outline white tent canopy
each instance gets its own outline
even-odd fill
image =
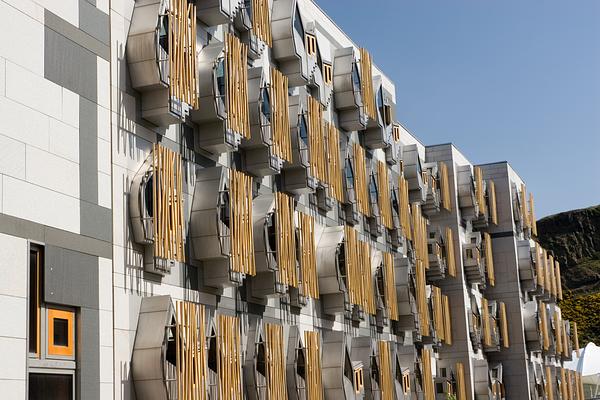
[[[564,363],[565,368],[576,371],[581,374],[586,398],[592,398],[590,397],[598,394],[600,390],[600,347],[591,342],[586,345],[584,349],[580,351],[580,355],[578,358],[575,350],[574,352],[573,350],[572,361]]]

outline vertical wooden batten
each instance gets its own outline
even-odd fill
[[[252,29],[257,38],[263,41],[267,46],[272,47],[272,38],[271,25],[269,13],[269,0],[252,0]]]
[[[238,400],[243,400],[241,369],[241,351],[240,328],[239,318],[220,314],[217,318],[217,345],[218,349],[217,362],[217,373],[219,381],[218,389],[219,389],[219,399]]]
[[[276,235],[277,261],[279,272],[279,281],[283,284],[295,287],[298,287],[298,281],[296,265],[296,239],[295,230],[294,205],[295,201],[294,198],[282,192],[275,192],[275,198],[276,220]]]
[[[307,98],[308,106],[308,126],[309,148],[309,162],[311,175],[322,183],[327,185],[328,179],[327,150],[325,141],[323,115],[323,107],[316,99],[309,95]]]
[[[344,203],[344,188],[343,184],[341,155],[339,142],[340,140],[339,132],[333,123],[326,123],[327,137],[328,158],[329,174],[329,194],[340,203]]]
[[[372,59],[369,53],[366,49],[362,48],[360,50],[360,62],[361,84],[361,91],[364,110],[365,114],[372,120],[377,121],[377,109],[373,85],[372,66]]]
[[[389,229],[393,229],[393,220],[392,215],[389,183],[388,170],[386,164],[381,161],[377,161],[377,181],[379,189],[378,204],[382,222],[385,227]]]
[[[169,30],[168,34],[169,50],[169,93],[170,97],[186,103],[195,109],[198,108],[198,94],[196,52],[196,5],[190,3],[186,0],[170,0],[168,13],[169,19]]]
[[[370,208],[368,188],[365,152],[364,148],[357,143],[353,143],[354,173],[354,185],[358,210],[362,215],[369,216],[370,214]]]
[[[321,345],[319,332],[315,332],[305,331],[304,334],[306,349],[306,373],[307,395],[307,399],[314,400],[324,400],[321,370]]]
[[[452,205],[450,191],[450,185],[447,165],[443,162],[440,162],[439,165],[440,187],[442,207],[446,210],[450,212],[452,211]]]
[[[205,345],[206,341],[205,328],[205,310],[204,306],[184,301],[176,301],[176,332],[175,336],[176,348],[176,368],[177,390],[177,399],[182,400],[207,400],[207,361]]]
[[[385,290],[386,306],[388,313],[389,319],[397,321],[399,317],[398,310],[398,305],[394,272],[394,268],[393,264],[394,262],[392,254],[384,251],[383,256],[385,276]]]
[[[252,276],[256,274],[256,269],[254,251],[254,242],[252,222],[252,177],[236,170],[229,170],[229,177],[230,205],[230,214],[231,268],[234,272],[244,273]]]
[[[300,259],[301,275],[301,279],[304,295],[315,299],[319,298],[318,280],[317,276],[316,261],[315,231],[314,224],[314,217],[300,212],[299,217]]]
[[[292,162],[292,150],[289,115],[288,78],[275,68],[271,68],[270,73],[271,79],[270,81],[269,92],[271,103],[271,119],[272,141],[273,154],[288,162]]]

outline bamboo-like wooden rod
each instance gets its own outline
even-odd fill
[[[520,205],[523,222],[523,227],[527,228],[531,228],[529,214],[527,204],[526,192],[526,188],[525,184],[521,184],[520,193]]]
[[[432,365],[431,358],[432,350],[423,347],[421,354],[422,363],[423,369],[423,380],[424,400],[435,400],[435,394],[434,387]]]
[[[283,328],[281,325],[265,323],[266,345],[266,352],[265,356],[266,362],[267,386],[267,400],[272,400],[287,399],[286,367],[285,362]]]
[[[457,276],[456,265],[455,253],[454,246],[453,232],[451,227],[445,227],[445,239],[446,261],[447,268],[449,276],[455,277]]]
[[[354,173],[354,185],[358,210],[362,214],[366,216],[370,216],[370,206],[368,188],[367,174],[365,152],[364,148],[357,143],[353,143]]]
[[[241,373],[241,347],[239,318],[220,314],[217,319],[217,348],[218,352],[217,359],[217,373],[219,381],[219,399],[225,400],[243,400],[242,382]]]
[[[327,139],[329,175],[329,188],[330,196],[334,198],[340,203],[344,202],[344,192],[342,172],[343,168],[341,159],[339,131],[332,123],[326,123]]]
[[[169,49],[168,59],[169,63],[169,93],[170,97],[175,98],[190,105],[193,108],[198,108],[198,88],[196,75],[197,71],[196,58],[196,6],[190,3],[186,0],[171,0],[167,13],[169,18],[169,29],[168,33]]]
[[[569,322],[565,320],[565,321],[562,322],[563,342],[563,354],[567,359],[571,353],[571,350],[569,349],[570,333],[568,335],[568,332]]]
[[[550,285],[550,291],[552,295],[556,297],[557,293],[557,287],[554,270],[554,258],[552,255],[548,255],[546,266],[546,269],[549,277]]]
[[[441,194],[442,206],[446,211],[452,211],[452,203],[451,199],[449,178],[447,165],[443,162],[439,162],[440,189]]]
[[[269,14],[269,0],[252,0],[252,27],[254,34],[268,46],[271,47],[272,45],[272,39],[271,26]]]
[[[375,296],[373,284],[373,278],[371,262],[371,249],[369,244],[363,241],[359,241],[359,259],[360,257],[359,265],[361,270],[359,275],[361,276],[359,285],[362,290],[362,305],[365,311],[370,314],[375,315],[376,311],[375,300]]]
[[[537,223],[535,215],[534,202],[534,198],[532,193],[530,191],[529,196],[529,210],[530,214],[529,217],[531,225],[532,234],[536,236],[537,236]]]
[[[551,370],[549,366],[545,366],[546,378],[546,395],[547,400],[554,400],[554,389],[552,383],[553,379]]]
[[[563,347],[562,349],[563,344],[562,331],[562,323],[560,315],[558,311],[554,311],[554,327],[555,343],[556,353],[560,355],[563,351]]]
[[[396,289],[394,270],[394,262],[392,254],[387,252],[383,253],[384,268],[385,290],[386,306],[388,313],[389,319],[397,321],[399,317],[398,308],[398,303]]]
[[[434,328],[438,336],[441,340],[445,341],[445,332],[443,310],[443,300],[441,290],[440,288],[435,286],[431,286],[432,292],[432,302],[433,320]]]
[[[248,98],[248,82],[247,57],[248,47],[232,34],[225,33],[225,49],[227,104],[227,123],[228,129],[239,134],[246,139],[250,139],[251,135],[250,128],[249,107]]]
[[[367,50],[361,47],[360,52],[360,62],[361,84],[361,90],[362,98],[365,114],[371,119],[377,121],[377,109],[373,85],[372,64],[372,60],[371,56]]]
[[[284,161],[292,162],[292,152],[291,137],[289,121],[289,108],[288,85],[288,78],[275,68],[271,68],[271,82],[269,88],[271,103],[271,122],[273,149],[273,153]],[[264,0],[252,0],[255,1],[266,1]]]
[[[312,176],[326,185],[328,182],[328,174],[327,155],[324,130],[323,127],[323,106],[314,98],[308,95],[307,99],[308,103],[308,125],[309,147],[309,163]]]
[[[540,328],[541,332],[543,349],[548,350],[550,346],[550,342],[548,328],[547,313],[545,304],[540,300],[538,304],[539,310],[539,318],[541,319]]]
[[[430,336],[430,329],[429,322],[430,320],[426,294],[426,288],[425,269],[421,260],[417,258],[416,263],[416,269],[415,280],[416,286],[415,290],[416,292],[417,310],[419,314],[420,318],[420,333],[425,336]]]
[[[486,266],[488,281],[492,287],[495,285],[495,274],[494,265],[492,244],[492,240],[490,234],[484,231],[484,240],[485,258]]]
[[[480,214],[487,214],[487,205],[485,199],[485,195],[483,181],[483,175],[482,171],[480,167],[475,166],[474,169],[475,185],[475,189],[476,197],[479,207]]]
[[[584,390],[583,385],[582,377],[581,373],[577,372],[576,371],[577,382],[577,386],[578,400],[585,400]]]
[[[537,285],[545,289],[545,271],[544,267],[545,265],[545,261],[542,257],[543,251],[537,242],[535,242],[535,254]]]
[[[408,190],[408,183],[402,174],[399,176],[398,187],[399,193],[398,212],[400,219],[400,224],[402,228],[403,234],[408,240],[412,240],[411,216],[410,209],[409,195]]]
[[[303,292],[307,296],[315,299],[319,298],[318,280],[317,276],[316,261],[316,251],[315,238],[314,217],[307,214],[299,213],[300,261]]]
[[[349,298],[351,303],[362,307],[368,314],[375,314],[375,306],[371,268],[370,255],[370,246],[365,242],[359,241],[357,237],[357,232],[353,227],[345,226],[345,255]]]
[[[395,400],[395,395],[394,384],[392,372],[390,344],[388,342],[380,340],[378,343],[378,350],[381,386],[381,400]]]
[[[483,339],[484,345],[488,346],[492,346],[491,328],[491,324],[489,310],[488,300],[482,297],[481,301],[482,315],[482,323]]]
[[[466,389],[466,384],[464,371],[464,367],[463,363],[459,362],[456,363],[457,387],[457,400],[467,400]]]
[[[508,329],[508,321],[506,309],[506,305],[503,301],[499,303],[500,311],[500,319],[501,329],[502,335],[503,347],[508,348],[509,348],[510,344]]]
[[[493,224],[497,225],[498,223],[497,205],[495,184],[493,180],[489,180],[487,183],[490,209],[490,219]]]
[[[320,336],[318,332],[313,332],[305,331],[304,334],[306,349],[306,375],[307,399],[312,400],[322,400],[324,399],[321,370],[321,349]]]
[[[252,220],[252,177],[236,170],[229,170],[230,214],[231,267],[232,271],[247,274],[252,276],[256,274]]]
[[[575,399],[573,389],[573,371],[567,370],[566,369],[566,374],[565,372],[567,383],[567,391],[568,395],[567,399],[569,400],[573,400]]]
[[[398,124],[393,124],[392,133],[392,135],[394,139],[396,142],[400,141],[401,135],[401,126]]]
[[[391,206],[391,202],[389,182],[388,169],[385,163],[381,161],[377,161],[377,180],[379,189],[378,204],[380,211],[382,223],[386,228],[391,229],[393,228],[393,220]]]
[[[567,389],[567,385],[566,381],[565,370],[561,367],[559,367],[560,371],[560,384],[561,400],[570,400],[568,396]]]
[[[275,192],[276,224],[276,234],[277,260],[279,272],[279,281],[283,284],[295,287],[298,287],[298,281],[296,265],[296,242],[295,237],[294,198],[282,192]]]
[[[158,144],[154,144],[152,153],[153,187],[153,219],[154,253],[155,257],[174,261],[185,262],[183,224],[182,160],[180,155]]]
[[[557,289],[557,296],[559,300],[563,300],[562,281],[561,275],[560,264],[558,260],[555,260],[555,274]]]
[[[446,344],[451,345],[453,344],[452,335],[452,319],[450,305],[448,296],[442,294],[442,299],[444,314],[444,332],[445,340]]]

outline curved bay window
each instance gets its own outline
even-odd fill
[[[347,131],[359,131],[365,129],[368,119],[363,106],[363,94],[362,92],[363,82],[361,78],[361,65],[358,59],[358,55],[353,47],[349,47],[336,50],[333,66],[333,82],[335,106],[338,111],[340,127]]]
[[[133,88],[142,93],[142,117],[158,126],[165,126],[183,121],[189,114],[190,110],[198,108],[198,93],[196,75],[196,5],[185,0],[153,0],[135,5],[127,45],[127,60]]]

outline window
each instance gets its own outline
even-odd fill
[[[29,376],[29,400],[73,400],[73,375],[69,374],[60,374],[50,373],[46,374],[40,373],[31,373]]]
[[[359,394],[362,390],[364,385],[363,376],[363,370],[362,368],[358,368],[354,370],[354,380],[355,392]]]
[[[48,309],[48,355],[73,357],[74,353],[74,313],[70,311],[59,310],[55,309]]]
[[[35,246],[31,246],[30,250],[29,269],[29,342],[29,352],[35,354],[38,358],[40,355],[40,336],[41,326],[41,300],[43,254],[42,248]]]
[[[402,376],[402,381],[403,391],[405,395],[408,395],[409,394],[411,389],[410,384],[410,374],[408,370],[404,372]]]
[[[473,250],[471,249],[466,249],[466,252],[467,258],[473,258]]]
[[[400,139],[401,134],[401,130],[400,125],[394,124],[393,127],[393,136],[395,141],[399,141]]]
[[[331,85],[332,83],[332,65],[330,64],[324,64],[323,67],[324,84]]]
[[[317,52],[317,45],[316,38],[314,35],[310,34],[305,34],[306,50],[308,55],[311,56],[315,56]]]

